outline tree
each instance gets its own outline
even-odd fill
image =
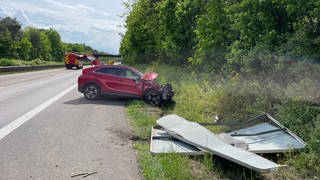
[[[32,44],[29,40],[28,37],[23,37],[18,43],[17,52],[18,52],[21,59],[26,60],[30,60],[30,54],[32,46]]]
[[[195,0],[163,0],[158,3],[156,8],[159,12],[158,16],[159,22],[158,50],[161,59],[166,62],[170,62],[174,64],[186,64],[189,57],[193,56],[194,47],[196,44],[195,36],[196,24],[196,17],[202,13],[205,1]]]
[[[32,45],[30,57],[32,59],[41,58],[41,45],[40,32],[35,28],[29,27],[25,29],[25,33],[28,39],[31,43]]]
[[[144,63],[148,62],[155,61],[157,56],[156,45],[157,45],[156,40],[157,29],[158,25],[157,14],[155,8],[156,1],[144,0],[135,1],[132,5],[132,9],[127,17],[125,26],[127,30],[125,34],[122,38],[120,52],[124,57],[128,63],[139,63],[144,62]]]
[[[14,49],[14,44],[11,34],[8,30],[0,32],[0,58],[7,58],[12,56],[12,52]]]
[[[49,30],[45,30],[45,32],[50,42],[51,51],[51,55],[54,60],[57,61],[61,61],[63,60],[64,50],[63,44],[61,40],[61,38],[59,34],[56,30],[50,29]]]
[[[6,31],[6,30],[10,32],[12,37],[14,41],[18,41],[20,40],[22,36],[22,32],[20,23],[15,19],[17,18],[6,17],[2,19],[0,19],[0,32],[2,32]]]
[[[233,39],[233,35],[231,31],[229,26],[230,22],[224,9],[226,5],[223,0],[209,0],[205,6],[204,13],[197,18],[197,28],[195,31],[197,44],[195,48],[195,56],[191,59],[191,63],[198,65],[204,66],[205,65],[212,70],[220,70],[221,66],[226,62],[225,55],[227,52],[227,48],[231,43]]]
[[[18,56],[17,51],[16,53],[17,45],[18,41],[20,40],[22,35],[21,26],[17,20],[9,17],[4,17],[6,18],[0,19],[0,53],[1,53],[0,57],[15,58],[19,57]]]
[[[45,60],[52,60],[51,51],[51,44],[49,39],[45,32],[46,31],[42,29],[38,29],[31,27],[29,27],[25,29],[25,33],[32,45],[31,54],[31,59],[34,59],[39,58]]]
[[[85,46],[83,44],[75,43],[66,43],[65,46],[67,52],[83,53],[85,52]]]
[[[40,57],[44,58],[42,59],[47,61],[49,60],[52,60],[51,49],[52,51],[51,47],[51,43],[47,35],[45,30],[41,30],[40,33]]]

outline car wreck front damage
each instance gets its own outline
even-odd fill
[[[171,101],[171,100],[174,95],[174,91],[171,85],[172,84],[166,83],[168,84],[160,84],[156,82],[157,79],[159,75],[157,73],[153,72],[151,72],[144,74],[141,78],[144,82],[144,91],[145,95],[143,96],[146,96],[149,90],[157,90],[160,95],[161,101],[166,102]]]
[[[158,77],[158,74],[153,72],[149,72],[149,73],[144,74],[141,78],[143,82],[142,82],[144,86],[144,98],[147,102],[151,104],[156,105],[158,104],[157,100],[158,101],[161,101],[159,102],[161,104],[163,103],[170,102],[175,93],[173,89],[171,84],[167,83],[168,84],[161,84],[157,82],[156,81]]]
[[[162,99],[165,101],[171,101],[171,100],[174,95],[174,91],[171,85],[171,84],[168,83],[166,84],[161,85],[161,87],[160,91],[162,95]]]

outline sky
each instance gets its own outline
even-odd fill
[[[124,32],[124,29],[120,26],[123,25],[124,19],[120,17],[124,10],[121,4],[122,0],[96,0],[92,1],[88,0],[0,0],[0,17],[2,18],[8,16],[15,18],[21,23],[23,27],[28,26],[32,26],[38,28],[43,28],[47,29],[52,28],[58,31],[61,36],[63,42],[70,43],[83,43],[90,46],[95,49],[113,54],[118,54],[121,38],[119,34]]]

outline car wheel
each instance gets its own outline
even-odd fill
[[[162,100],[160,92],[159,92],[155,90],[152,90],[148,91],[145,95],[145,102],[151,105],[157,106],[162,104]]]
[[[93,84],[89,84],[85,86],[83,93],[86,99],[91,100],[98,99],[100,96],[100,89],[97,85]]]

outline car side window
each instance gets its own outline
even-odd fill
[[[115,76],[119,76],[118,68],[104,67],[106,68],[101,68],[96,70],[95,72],[106,74],[114,75]]]
[[[127,69],[121,68],[120,72],[120,76],[123,77],[131,79],[137,79],[139,77],[136,73],[129,69]]]
[[[122,68],[105,67],[103,68],[97,69],[95,72],[106,74],[110,74],[111,75],[123,77],[131,79],[136,79],[140,76],[139,75],[132,71],[133,70]]]

